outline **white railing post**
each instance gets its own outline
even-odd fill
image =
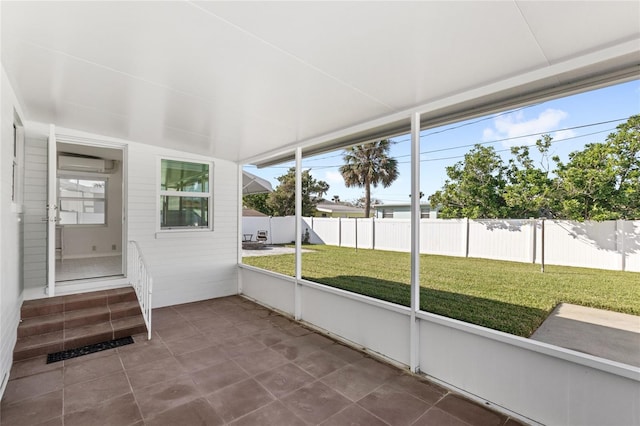
[[[153,290],[153,279],[151,275],[147,264],[143,256],[140,248],[136,241],[129,241],[129,253],[131,268],[133,275],[130,279],[132,285],[136,293],[137,297],[148,332],[148,339],[151,339],[152,294]]]

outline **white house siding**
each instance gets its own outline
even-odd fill
[[[154,280],[153,295],[153,307],[159,307],[236,294],[237,290],[238,194],[237,165],[231,162],[198,156],[137,143],[128,143],[128,240],[137,240],[148,263]],[[158,233],[158,175],[159,159],[164,156],[179,159],[209,161],[213,162],[213,232],[194,232]]]
[[[0,84],[1,88],[0,157],[0,307],[0,397],[4,391],[12,362],[12,353],[16,340],[16,335],[23,292],[21,282],[22,246],[21,242],[22,222],[21,205],[12,203],[13,130],[14,110],[24,120],[22,112],[14,92],[5,73],[4,67],[2,67]],[[22,156],[19,150],[19,163]]]
[[[29,135],[25,141],[25,180],[24,203],[24,286],[26,293],[25,298],[42,297],[46,286],[46,264],[47,260],[46,249],[46,223],[42,219],[47,216],[46,208],[47,198],[47,140],[45,136],[38,137]]]

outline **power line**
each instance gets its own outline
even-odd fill
[[[551,141],[551,144],[562,142],[569,140],[576,139],[584,137],[591,136],[602,133],[609,132],[616,129],[613,128],[587,134],[579,135]],[[430,159],[419,160],[421,162],[439,161],[453,159],[464,158],[466,155],[458,155],[460,156],[445,157]],[[511,151],[511,148],[505,148],[507,149],[496,150],[497,153]],[[537,144],[531,144],[529,145],[523,145],[527,147],[533,147]],[[406,164],[411,162],[409,161],[407,162],[401,162],[401,164]]]
[[[625,120],[627,119],[617,119],[615,120],[611,120],[572,127],[527,135],[484,142],[485,143],[470,144],[462,146],[441,149],[421,152],[420,155],[422,155],[456,149],[463,147],[472,147],[476,145],[485,145],[539,135],[549,133],[595,126]],[[552,140],[552,144],[569,140],[581,138],[603,133],[614,131],[616,129],[614,128],[604,130],[560,139]],[[428,162],[464,158],[465,154],[461,155],[420,160],[420,162]],[[338,165],[321,165],[308,167],[311,169],[322,170],[322,169],[335,168],[342,166],[342,164]],[[506,149],[498,150],[495,152],[504,152],[512,150],[510,147]],[[393,157],[397,159],[399,158],[410,157],[410,154]],[[409,164],[411,161],[399,161],[398,164]],[[284,166],[280,167],[276,166],[273,168],[290,168]],[[536,146],[534,144],[524,146],[531,147]]]
[[[539,103],[526,106],[516,109],[507,111],[497,114],[487,116],[476,120],[463,123],[456,126],[448,127],[447,128],[419,135],[421,139],[428,136],[454,130],[481,122],[517,112],[522,110],[540,105]],[[328,156],[310,159],[307,161],[318,161],[326,159],[338,157],[344,155],[340,152],[339,154],[329,155]],[[388,140],[395,144],[410,141],[411,137],[403,139],[398,139],[392,138]]]
[[[570,127],[545,131],[536,133],[505,138],[494,140],[461,145],[420,152],[420,155],[430,153],[441,152],[472,147],[476,145],[486,145],[513,140],[563,131],[569,130],[573,130],[618,122],[627,120],[631,117],[626,117],[581,125]],[[483,121],[484,121],[515,112],[531,107],[536,105],[531,105],[499,114],[486,117],[456,126],[422,135],[420,137],[421,139],[427,136],[453,130]],[[309,159],[305,161],[318,161],[332,158],[341,157],[343,153],[329,155],[322,157]],[[394,143],[398,143],[410,140],[410,138],[398,140],[393,139]],[[410,157],[411,154],[406,154],[393,157],[397,159],[399,158]],[[326,168],[335,166],[318,166],[315,168]]]
[[[622,121],[630,119],[628,117],[626,118],[616,119],[593,123],[570,127],[559,129],[545,131],[541,132],[494,140],[469,144],[461,145],[433,150],[431,150],[420,152],[421,156],[423,154],[433,153],[472,147],[476,145],[485,145],[525,138],[563,131],[590,127]],[[394,157],[397,158],[410,157],[410,154]],[[587,137],[588,135],[582,135]]]

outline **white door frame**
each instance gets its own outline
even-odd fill
[[[55,268],[56,224],[58,219],[57,208],[57,193],[56,189],[57,175],[57,144],[55,130],[55,126],[51,123],[49,131],[48,145],[47,180],[47,200],[46,211],[47,233],[47,283],[46,292],[50,298],[55,296]]]
[[[127,273],[127,252],[128,248],[127,239],[127,187],[128,177],[127,169],[128,159],[127,144],[93,139],[79,136],[56,134],[54,125],[52,123],[50,130],[48,148],[48,169],[47,238],[47,294],[51,297],[55,295],[55,235],[58,218],[57,205],[57,145],[59,141],[70,144],[89,146],[118,150],[122,151],[122,209],[121,213],[122,227],[122,274],[126,279]]]

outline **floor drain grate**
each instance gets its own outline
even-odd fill
[[[111,349],[134,343],[134,339],[130,336],[94,344],[88,345],[78,348],[52,353],[47,355],[47,364],[61,361],[109,349]]]

